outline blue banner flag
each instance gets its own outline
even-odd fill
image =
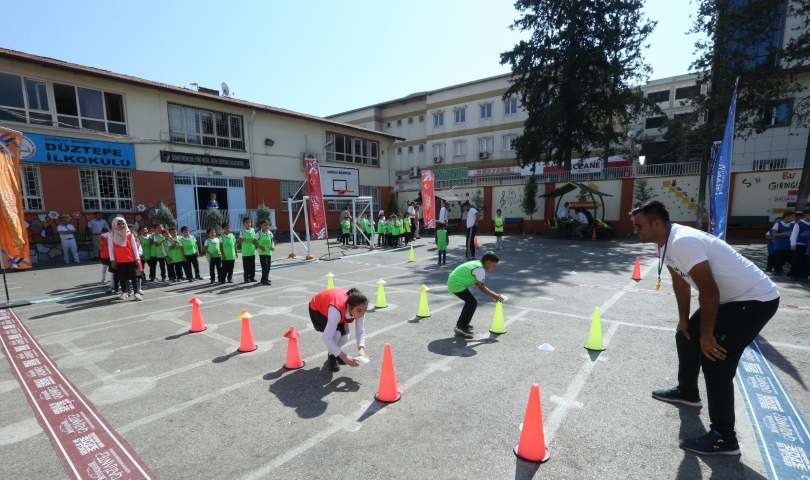
[[[710,222],[711,234],[725,241],[726,235],[731,169],[731,161],[733,153],[734,128],[735,124],[736,105],[739,79],[736,80],[722,142],[715,158],[713,153],[713,159],[710,170],[711,187],[710,198]]]

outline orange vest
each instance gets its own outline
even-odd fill
[[[109,232],[100,235],[99,239],[100,247],[100,254],[101,258],[105,259],[109,259],[108,240]]]
[[[341,319],[339,323],[352,323],[355,318],[344,319],[347,310],[348,296],[347,291],[339,288],[333,288],[322,291],[315,295],[309,304],[310,308],[320,313],[328,319],[328,311],[330,306],[334,306],[341,314]]]
[[[125,246],[120,246],[113,242],[114,254],[116,263],[128,263],[136,261],[135,255],[132,249],[132,233],[127,233]]]

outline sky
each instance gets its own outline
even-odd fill
[[[190,1],[72,0],[4,0],[0,46],[12,49],[179,86],[199,85],[217,89],[225,81],[236,98],[321,116],[330,115],[421,92],[510,72],[508,66],[500,65],[500,54],[511,49],[526,34],[508,29],[518,16],[513,0],[339,0]],[[659,22],[643,55],[653,68],[652,80],[686,73],[693,58],[695,35],[686,35],[697,7],[688,0],[646,0],[645,15]]]

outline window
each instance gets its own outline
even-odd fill
[[[445,144],[441,143],[442,144],[433,144],[433,154],[434,158],[444,159],[445,155]]]
[[[288,211],[288,204],[287,199],[291,198],[294,200],[301,200],[305,194],[304,181],[300,181],[280,180],[281,208],[282,211]],[[295,205],[292,209],[295,210]]]
[[[245,150],[242,116],[192,107],[169,103],[168,108],[169,112],[170,142],[193,144],[228,149]]]
[[[462,140],[463,141],[455,141],[454,144],[454,156],[466,156],[466,141]]]
[[[63,128],[79,128],[124,135],[128,134],[125,119],[123,95],[80,87],[31,79],[9,74],[0,73],[0,108],[0,120],[46,126],[57,126]],[[54,124],[54,113],[58,123]]]
[[[120,170],[85,168],[79,168],[79,173],[84,211],[133,211],[133,200],[131,175],[129,171]]]
[[[372,211],[375,215],[375,217],[381,206],[380,201],[380,187],[366,186],[360,185],[360,196],[368,197],[372,197]]]
[[[379,166],[379,142],[333,133],[327,133],[326,137],[327,149],[327,160],[374,166]],[[397,147],[397,153],[401,154],[401,147]]]
[[[399,119],[397,121],[397,126],[401,126],[402,125],[402,121],[403,120]]]
[[[485,154],[493,152],[493,138],[490,137],[486,138],[479,138],[479,153],[485,153]]]
[[[23,205],[24,211],[29,212],[40,211],[44,211],[44,204],[42,196],[42,191],[39,165],[22,163],[20,166],[20,173],[22,189]]]
[[[514,150],[513,142],[517,139],[517,135],[513,134],[509,135],[504,135],[503,138],[503,150],[506,151],[510,151]]]
[[[483,119],[487,119],[492,118],[492,104],[490,103],[491,104],[486,104],[480,105],[480,118]]]
[[[791,100],[785,100],[777,103],[771,107],[763,110],[763,122],[766,126],[775,127],[779,127],[790,126],[791,122],[792,104]]]
[[[664,124],[667,118],[666,116],[661,116],[659,117],[653,117],[645,119],[645,129],[656,129],[661,128]]]
[[[413,124],[413,117],[408,117],[408,124]]]
[[[401,147],[397,147],[397,154],[401,154],[402,153],[402,149]]]
[[[424,144],[420,144],[419,147],[419,152],[424,152]]]
[[[517,100],[515,99],[505,100],[504,105],[505,115],[512,115],[517,113]]]
[[[433,115],[434,123],[434,127],[444,126],[444,116],[443,112],[441,112]]]
[[[696,85],[686,87],[676,88],[675,93],[675,99],[678,100],[683,99],[687,99],[690,97],[698,95],[700,92],[700,86]]]
[[[424,115],[420,114],[418,117],[418,121],[421,122],[425,121],[424,120]]]
[[[652,92],[647,94],[647,97],[651,102],[658,103],[669,101],[670,97],[670,90],[663,90],[665,91]]]
[[[387,122],[386,123],[386,128],[390,128],[391,126],[391,122],[389,121]]]
[[[770,2],[774,9],[765,13],[762,8],[756,7],[757,11],[752,13],[757,16],[755,21],[747,20],[746,16],[750,14],[744,10],[757,0],[732,0],[727,3],[727,17],[732,25],[739,24],[738,28],[730,29],[726,42],[729,52],[729,56],[737,69],[740,65],[746,69],[752,69],[761,65],[772,66],[776,65],[778,51],[780,47],[783,20],[786,2]],[[746,27],[747,22],[750,27]]]
[[[410,146],[408,146],[408,153],[413,153],[414,150],[412,145]]]
[[[458,109],[454,110],[455,123],[465,123],[466,121],[466,108],[461,108],[463,109]]]

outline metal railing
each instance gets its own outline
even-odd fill
[[[696,160],[695,162],[672,163],[645,165],[636,165],[633,177],[659,177],[685,175],[691,175],[700,174],[701,162]]]
[[[732,161],[732,172],[766,171],[771,170],[802,169],[804,162],[804,151],[789,152],[787,157],[779,158],[756,159],[740,161]]]
[[[210,210],[195,210],[184,212],[179,212],[177,219],[178,228],[182,226],[187,226],[192,233],[195,234],[206,230],[206,217],[209,211]],[[247,217],[251,218],[255,228],[256,226],[256,209],[221,209],[218,211],[222,214],[223,220],[231,225],[232,230],[238,230],[242,225],[242,220]],[[270,219],[271,225],[271,230],[275,230],[276,220],[275,210],[271,208],[271,215]]]

